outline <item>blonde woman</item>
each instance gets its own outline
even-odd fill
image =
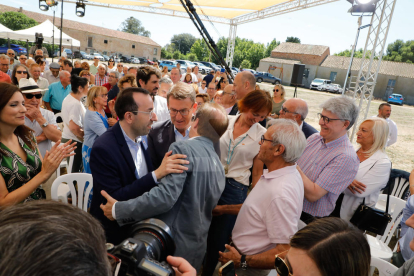
[[[357,133],[357,142],[360,146],[357,152],[360,163],[358,171],[354,180],[344,192],[344,196],[340,210],[340,217],[346,221],[350,220],[358,207],[365,198],[365,205],[371,207],[376,205],[381,190],[386,186],[390,175],[391,163],[385,151],[385,147],[387,142],[389,130],[388,124],[383,118],[373,117],[362,122]]]
[[[164,66],[162,70],[162,77],[169,77],[168,68],[167,66]]]
[[[285,96],[285,91],[284,87],[280,84],[276,84],[274,87],[273,92],[272,105],[272,109],[270,117],[274,119],[279,118],[279,113],[284,102],[286,101]]]
[[[81,64],[81,68],[84,70],[88,71],[90,74],[90,84],[95,84],[95,76],[91,73],[90,72],[90,66],[88,62],[82,62]]]

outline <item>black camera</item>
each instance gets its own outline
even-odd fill
[[[38,49],[42,49],[43,39],[44,41],[43,34],[41,33],[35,33],[35,43],[38,48]]]
[[[131,237],[125,240],[120,244],[116,246],[107,243],[108,254],[115,260],[115,275],[122,276],[126,275],[151,276],[175,276],[174,270],[166,261],[166,257],[175,253],[175,243],[170,229],[163,221],[152,218],[137,223],[132,226]]]

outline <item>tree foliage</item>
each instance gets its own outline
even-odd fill
[[[132,17],[127,18],[121,25],[121,26],[118,30],[123,32],[130,33],[143,36],[150,37],[151,33],[147,30],[146,31],[140,20],[131,16]]]
[[[181,53],[185,55],[186,54],[189,52],[193,44],[195,43],[196,39],[193,35],[187,33],[183,33],[183,34],[174,35],[171,39],[171,44],[175,52],[175,50],[177,50],[181,52]]]
[[[38,25],[38,24],[34,19],[30,18],[22,13],[18,12],[2,12],[4,13],[0,13],[0,24],[1,24],[14,31],[19,30],[25,29]]]
[[[390,61],[403,62],[410,63],[414,63],[414,40],[410,40],[405,42],[402,40],[397,40],[393,43],[390,43],[387,48],[386,54],[383,59],[386,60]]]
[[[299,38],[295,37],[287,37],[286,42],[297,43],[299,43],[300,45],[301,41]]]
[[[251,69],[251,64],[249,60],[243,60],[240,66],[241,68],[246,69]]]
[[[271,52],[279,45],[280,45],[280,42],[277,42],[275,37],[266,47],[266,49],[265,56],[267,57],[271,56]]]

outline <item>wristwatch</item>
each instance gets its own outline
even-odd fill
[[[46,122],[40,126],[43,127],[41,128],[46,127],[48,126],[48,122]]]
[[[246,255],[242,255],[241,258],[241,266],[242,270],[247,270],[248,267],[246,259]]]

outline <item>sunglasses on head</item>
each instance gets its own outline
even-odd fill
[[[281,254],[277,254],[275,260],[275,269],[277,272],[279,276],[291,276],[292,274],[290,270],[288,265],[287,264],[283,259],[278,256]]]
[[[29,94],[24,94],[27,99],[32,99],[34,96],[36,99],[40,99],[42,96],[42,94],[33,94],[27,93]]]
[[[17,74],[27,74],[27,71],[16,71]]]

